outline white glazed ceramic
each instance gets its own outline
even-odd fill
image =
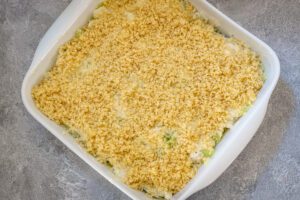
[[[234,125],[217,146],[215,153],[208,163],[202,166],[194,178],[179,192],[172,198],[175,200],[181,200],[185,199],[194,193],[206,187],[218,178],[241,152],[256,132],[264,117],[271,94],[278,80],[280,72],[280,64],[276,55],[272,49],[263,42],[234,22],[215,8],[209,2],[202,0],[193,0],[191,1],[203,16],[211,21],[226,34],[238,38],[246,43],[261,56],[265,72],[266,80],[252,108],[241,118]],[[31,65],[24,79],[22,87],[22,96],[23,102],[30,114],[54,135],[100,174],[126,194],[133,199],[152,199],[143,193],[132,189],[124,184],[104,165],[98,162],[76,143],[72,137],[65,133],[64,129],[49,119],[36,108],[31,96],[31,89],[42,77],[49,69],[55,61],[59,46],[69,40],[74,34],[76,30],[86,24],[90,18],[94,9],[102,0],[73,0],[61,15],[54,23],[41,40],[36,51]]]

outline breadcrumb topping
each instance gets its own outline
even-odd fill
[[[127,184],[136,189],[147,192],[153,196],[168,198],[180,190],[192,179],[199,167],[213,154],[214,148],[224,133],[245,111],[254,101],[258,92],[263,84],[263,73],[260,60],[254,52],[237,39],[224,36],[208,21],[198,16],[193,6],[186,1],[172,0],[109,0],[99,5],[89,23],[77,32],[74,37],[60,48],[56,62],[43,79],[32,89],[32,95],[36,105],[45,115],[59,124],[67,127],[69,131],[89,153],[108,166]]]

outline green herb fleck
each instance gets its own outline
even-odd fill
[[[145,193],[147,193],[146,189],[144,188],[143,187],[141,191]]]
[[[154,199],[162,200],[166,198],[163,196],[153,196]]]
[[[112,168],[114,166],[110,163],[111,162],[107,160],[105,164],[109,167]]]
[[[106,5],[106,3],[107,2],[103,1],[97,5],[96,9],[97,9]]]
[[[163,137],[163,138],[165,142],[168,146],[169,148],[173,147],[176,143],[176,138],[173,131],[167,131]]]
[[[216,146],[221,140],[221,136],[218,134],[216,134],[212,136],[213,141],[214,140]]]
[[[69,126],[63,123],[62,122],[61,126],[66,129],[68,130],[69,128]]]
[[[179,0],[179,2],[180,2],[183,9],[184,10],[186,10],[187,6],[187,4],[186,0]]]
[[[76,139],[79,138],[80,138],[80,134],[77,132],[73,130],[71,130],[69,129],[68,131],[71,136]]]
[[[210,157],[214,154],[214,150],[211,150],[205,149],[201,151],[204,157]]]
[[[75,33],[75,37],[78,37],[76,38],[80,37],[80,34],[81,36],[84,32],[84,29],[80,28],[82,29],[78,29]]]
[[[245,106],[242,110],[243,115],[244,114],[248,112],[248,111],[251,107],[251,105],[249,105]]]

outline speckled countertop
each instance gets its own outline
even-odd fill
[[[104,179],[61,143],[30,116],[23,106],[20,95],[22,81],[31,61],[39,41],[48,28],[68,4],[71,0],[0,0],[0,7],[0,199],[10,200],[51,200],[66,199],[79,200],[83,199],[92,200],[105,200],[130,199]],[[278,54],[281,64],[281,76],[278,84],[271,98],[267,113],[264,121],[253,139],[240,155],[218,180],[208,187],[189,198],[203,200],[233,199],[278,200],[284,199],[293,200],[300,200],[300,0],[254,0],[250,1],[242,0],[210,0],[215,6],[250,31],[270,45]]]

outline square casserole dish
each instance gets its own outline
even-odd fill
[[[201,166],[195,176],[181,191],[174,195],[172,199],[177,200],[185,199],[194,193],[206,187],[218,178],[241,152],[252,138],[264,118],[269,100],[278,80],[280,72],[280,64],[278,58],[272,49],[263,42],[223,14],[205,0],[191,0],[191,2],[197,9],[202,16],[210,21],[225,34],[235,37],[243,41],[249,46],[261,57],[266,80],[254,103],[247,113],[237,121],[231,129],[226,134],[221,141],[216,147],[214,154],[206,165]],[[87,23],[91,16],[93,11],[102,0],[73,0],[70,4],[49,29],[41,40],[36,51],[31,65],[24,79],[22,86],[22,99],[25,106],[31,115],[70,149],[100,174],[126,194],[133,199],[152,199],[144,193],[132,189],[123,183],[104,165],[100,163],[90,155],[69,135],[68,135],[64,129],[49,119],[36,108],[31,95],[32,88],[52,66],[56,59],[59,47],[67,41],[72,38],[77,29]]]

